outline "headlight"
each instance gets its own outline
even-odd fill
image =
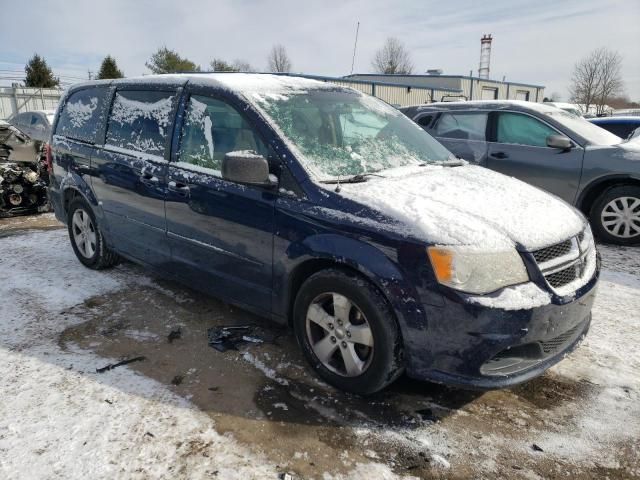
[[[428,255],[436,277],[439,283],[464,292],[476,294],[489,293],[504,287],[530,281],[526,269],[521,257],[515,249],[501,252],[482,252],[463,247],[428,247]]]

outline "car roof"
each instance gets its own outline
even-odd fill
[[[193,85],[217,87],[229,90],[239,94],[274,94],[301,93],[308,90],[326,89],[352,91],[352,89],[321,81],[289,75],[254,73],[221,72],[213,73],[197,73],[188,73],[151,75],[113,80],[104,80],[85,82],[72,86],[70,92],[80,89],[98,85],[128,85],[182,86],[188,83]]]
[[[617,116],[615,117],[599,117],[588,119],[592,123],[636,123],[640,124],[640,116]]]
[[[478,100],[475,101],[438,102],[427,104],[416,105],[408,107],[403,107],[403,110],[416,109],[416,111],[443,110],[472,110],[476,109],[481,110],[492,110],[509,109],[527,111],[535,111],[541,113],[549,113],[558,112],[558,108],[540,103],[517,100]]]

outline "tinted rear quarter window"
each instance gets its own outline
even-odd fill
[[[166,144],[169,137],[172,115],[176,93],[164,91],[151,91],[134,90],[130,91],[118,91],[115,96],[108,123],[106,143],[121,148],[157,156],[164,156]]]
[[[56,134],[65,136],[74,139],[92,143],[96,143],[98,134],[103,126],[109,95],[109,87],[96,87],[79,90],[73,93],[67,98],[60,115],[56,128]]]

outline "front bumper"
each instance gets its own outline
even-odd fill
[[[591,310],[595,296],[599,273],[598,268],[593,278],[570,298],[552,297],[552,304],[526,310],[506,310],[480,306],[466,302],[461,297],[449,296],[444,298],[444,305],[436,306],[424,305],[427,324],[421,332],[415,332],[410,342],[404,341],[407,355],[407,374],[413,378],[467,388],[487,389],[508,387],[528,380],[541,374],[577,347],[588,331],[591,320]]]

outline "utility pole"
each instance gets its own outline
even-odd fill
[[[355,61],[357,44],[359,29],[359,20],[357,23],[356,35],[355,38],[353,55],[352,62],[351,70],[350,74],[353,74],[354,66]]]
[[[91,80],[92,80],[92,77],[93,73],[89,68],[88,71],[88,79]]]

